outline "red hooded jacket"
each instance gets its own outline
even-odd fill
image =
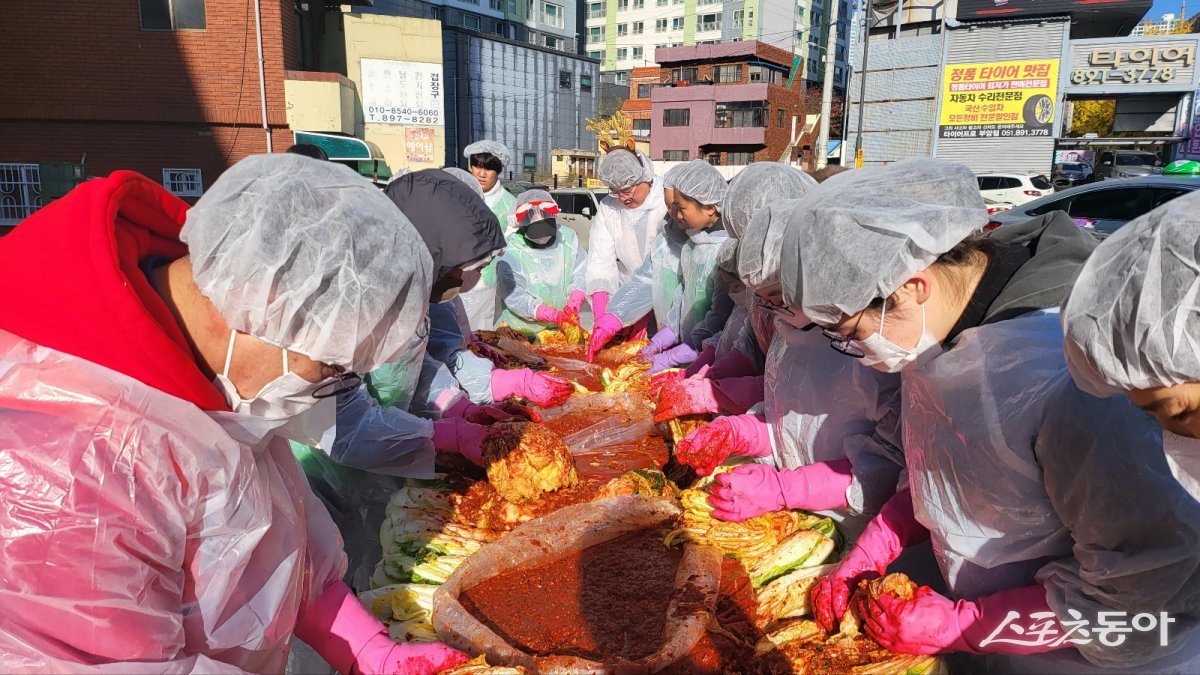
[[[224,398],[196,364],[189,345],[169,309],[150,284],[138,264],[149,257],[179,258],[188,253],[179,236],[189,206],[150,179],[131,171],[118,171],[105,178],[88,181],[23,221],[12,233],[0,239],[0,327],[35,343],[82,358],[134,378],[146,385],[191,402],[205,410],[227,410]]]

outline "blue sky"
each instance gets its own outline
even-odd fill
[[[1170,13],[1177,14],[1179,13],[1181,6],[1180,0],[1154,0],[1154,4],[1147,16],[1153,20],[1157,20],[1164,14]],[[1189,0],[1187,12],[1190,16],[1200,11],[1200,0]]]

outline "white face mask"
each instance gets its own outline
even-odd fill
[[[694,244],[701,245],[707,244],[715,242],[707,229],[695,229],[685,228],[685,232],[689,238]]]
[[[879,330],[858,344],[864,354],[861,363],[881,371],[891,373],[898,373],[918,359],[921,355],[934,350],[940,351],[938,339],[926,330],[925,304],[921,304],[922,314],[922,334],[916,346],[911,349],[902,348],[889,340],[882,335],[886,311],[886,300],[881,315]]]
[[[1164,429],[1163,434],[1163,445],[1168,465],[1173,475],[1188,492],[1200,500],[1200,439],[1182,436]]]
[[[235,386],[228,376],[237,331],[231,331],[229,344],[223,372],[216,377],[215,384],[225,397],[232,412],[267,419],[285,420],[298,416],[314,407],[320,399],[315,398],[311,395],[326,384],[328,380],[314,383],[308,381],[289,370],[287,350],[283,350],[282,362],[283,374],[265,384],[253,399],[242,399]]]

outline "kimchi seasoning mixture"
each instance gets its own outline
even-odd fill
[[[617,658],[633,660],[648,656],[660,649],[669,604],[674,594],[675,577],[683,549],[663,546],[664,529],[648,529],[637,531],[578,552],[541,567],[494,577],[464,592],[459,599],[466,609],[513,646],[535,656],[564,655],[602,661]]]

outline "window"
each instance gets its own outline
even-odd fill
[[[632,23],[632,35],[640,35],[644,33],[644,22],[638,22]]]
[[[623,85],[627,84],[628,80],[628,72],[619,72],[614,74],[614,80],[616,84]]]
[[[656,6],[659,7],[664,7],[668,5],[668,0],[656,0]]]
[[[489,0],[489,6],[491,10],[498,11],[503,11],[504,7],[503,0]]]
[[[744,10],[735,10],[733,13],[733,29],[742,29],[743,25]]]
[[[768,115],[767,101],[743,101],[741,102],[717,102],[716,107],[715,128],[767,127]]]
[[[604,51],[588,51],[588,57],[594,60],[602,61],[604,56]],[[581,84],[582,87],[582,81]]]
[[[179,197],[201,197],[203,189],[201,169],[185,169],[163,168],[163,185],[171,193]]]
[[[497,35],[504,36],[504,26],[503,22],[499,21],[493,21],[493,33]]]
[[[588,18],[604,18],[605,14],[604,9],[604,3],[598,2],[594,2],[588,4]]]
[[[769,84],[780,85],[783,79],[782,72],[778,70],[758,65],[754,65],[749,67],[749,82],[764,82]]]
[[[617,60],[626,60],[628,57],[628,48],[617,48]]]
[[[628,10],[630,6],[630,0],[618,0],[618,10],[623,11]]]
[[[999,177],[987,176],[979,176],[977,179],[978,186],[981,191],[1001,189],[1000,185],[1001,185]]]
[[[777,127],[782,128],[785,126],[785,122],[786,114],[785,110],[781,108],[777,110]]]
[[[633,9],[637,10],[644,9],[645,5],[645,0],[633,0]]]
[[[644,54],[644,48],[639,46],[632,48],[632,58],[636,60],[637,59],[642,59]]]
[[[683,22],[684,21],[682,17],[677,17],[672,19],[672,30],[683,30]]]
[[[563,9],[562,6],[550,3],[542,3],[542,14],[543,12],[542,22],[547,25],[560,29],[564,27]]]
[[[580,75],[580,90],[586,92],[592,91],[592,77],[589,75]]]
[[[718,13],[697,15],[697,30],[704,32],[721,30],[721,14]]]
[[[720,166],[721,154],[719,153],[708,153],[705,158],[707,162],[711,165],[716,166]]]
[[[1047,178],[1043,175],[1038,175],[1030,177],[1030,181],[1034,188],[1041,190],[1047,190],[1052,188],[1053,186]]]
[[[603,42],[605,37],[604,33],[605,31],[604,27],[595,26],[593,27],[589,27],[588,32],[588,41],[593,43],[598,42]]]
[[[748,165],[754,162],[754,152],[727,152],[727,165],[734,166]]]
[[[652,92],[656,85],[651,83],[637,84],[637,98],[642,99],[647,99],[652,97]]]
[[[689,151],[685,150],[666,150],[663,154],[664,161],[669,161],[684,162],[689,160]]]
[[[480,17],[475,15],[467,14],[462,14],[462,26],[468,29],[477,31],[480,30]]]
[[[796,19],[802,19],[805,15],[805,8],[802,6],[797,6],[796,11]]]
[[[655,28],[656,32],[665,32],[667,29],[668,23],[667,19],[657,19],[656,21]]]
[[[617,37],[625,37],[628,33],[628,24],[617,24]]]
[[[693,82],[697,79],[697,69],[694,67],[679,67],[672,70],[672,76],[674,81],[678,82],[682,81]]]
[[[523,153],[523,168],[527,171],[532,171],[536,170],[537,164],[537,157],[536,153]]]
[[[663,127],[684,127],[690,125],[690,109],[685,108],[681,109],[664,109]]]
[[[548,35],[544,35],[543,38],[542,45],[548,49],[559,50],[563,50],[564,40],[560,37]]]
[[[632,122],[632,136],[645,138],[650,136],[652,119],[634,119]]]
[[[206,13],[204,0],[139,0],[140,17],[142,30],[202,30],[206,28]]]
[[[742,65],[722,65],[714,67],[713,74],[714,82],[719,84],[730,83],[737,83],[742,81]]]
[[[559,86],[563,89],[573,89],[573,72],[565,70],[560,70],[559,77]]]

